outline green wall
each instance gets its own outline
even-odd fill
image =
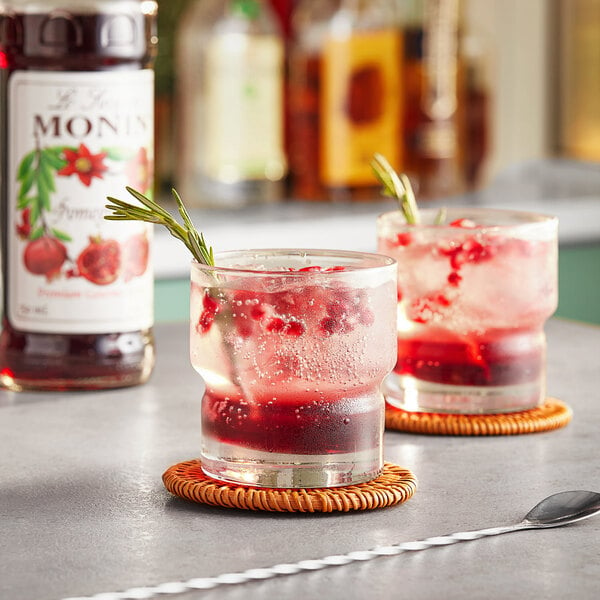
[[[559,254],[559,305],[556,315],[562,317],[600,325],[600,244],[561,247]],[[163,322],[187,320],[189,311],[189,281],[185,279],[178,280],[158,280],[155,286],[155,313],[157,322]]]
[[[559,307],[556,314],[563,317],[596,324],[600,324],[600,244],[561,248],[559,252]]]

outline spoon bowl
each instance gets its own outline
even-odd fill
[[[600,512],[600,493],[581,490],[567,491],[554,494],[544,499],[531,509],[524,518],[523,523],[529,524],[531,528],[557,527],[588,518]]]

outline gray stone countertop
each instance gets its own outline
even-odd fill
[[[390,431],[385,434],[385,459],[412,470],[420,482],[415,496],[404,504],[379,510],[331,515],[253,513],[198,505],[171,496],[163,487],[160,476],[170,465],[196,457],[199,449],[199,417],[202,382],[188,364],[186,323],[157,326],[157,367],[149,383],[135,388],[83,393],[0,393],[0,597],[4,600],[58,600],[189,579],[360,550],[454,532],[514,523],[547,494],[573,489],[600,491],[598,432],[600,425],[600,328],[552,318],[548,325],[548,393],[571,405],[575,417],[567,427],[551,432],[513,436],[477,438],[414,435]],[[600,585],[600,520],[599,516],[567,527],[537,531],[527,531],[274,579],[165,597],[214,600],[327,598],[333,600],[405,598],[415,599],[596,598]]]

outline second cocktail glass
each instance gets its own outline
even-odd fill
[[[406,411],[457,413],[497,413],[527,410],[539,405],[545,397],[545,345],[544,324],[557,307],[557,218],[524,212],[478,208],[452,208],[447,211],[445,225],[434,224],[438,210],[421,210],[421,224],[408,225],[400,211],[390,212],[378,217],[378,251],[396,258],[398,267],[398,360],[394,373],[387,378],[384,386],[387,402]]]
[[[250,250],[217,253],[215,267],[192,263],[190,361],[206,383],[202,405],[202,466],[208,475],[225,481],[267,487],[329,487],[354,484],[375,479],[383,466],[382,451],[384,401],[379,387],[396,362],[396,266],[393,259],[380,255],[352,252],[297,250]]]

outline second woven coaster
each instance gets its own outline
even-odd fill
[[[374,480],[366,483],[343,487],[306,489],[276,489],[251,487],[227,483],[215,480],[204,474],[199,460],[190,460],[171,466],[163,475],[163,482],[167,490],[174,495],[194,502],[223,507],[258,511],[281,512],[345,512],[386,507],[405,502],[415,493],[417,485],[416,477],[408,470],[390,463],[385,463],[382,474]]]
[[[547,398],[542,405],[534,409],[519,412],[496,414],[451,414],[410,412],[398,409],[386,403],[386,428],[406,432],[439,435],[472,436],[511,435],[549,431],[566,426],[572,418],[572,411],[568,405],[555,398]]]

